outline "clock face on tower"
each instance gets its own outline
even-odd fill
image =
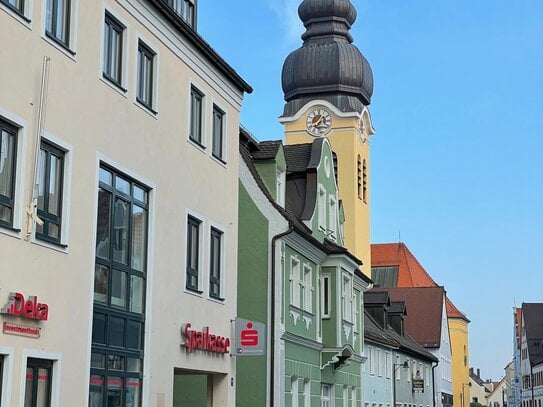
[[[330,114],[327,110],[320,108],[321,109],[316,109],[309,113],[307,117],[306,123],[309,133],[315,136],[321,136],[325,134],[330,130],[332,119]]]

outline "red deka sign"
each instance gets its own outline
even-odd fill
[[[27,319],[44,321],[48,319],[48,304],[39,302],[37,296],[31,296],[26,299],[22,293],[10,293],[6,305],[0,309],[0,313],[26,318]]]
[[[195,350],[201,350],[214,353],[219,353],[223,354],[229,352],[230,342],[229,338],[209,333],[209,327],[205,327],[202,331],[191,330],[191,323],[186,323],[181,331],[186,340],[181,346],[186,347],[188,353],[191,353]]]

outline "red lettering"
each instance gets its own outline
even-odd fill
[[[48,305],[46,304],[39,303],[36,296],[30,296],[27,301],[22,293],[9,293],[8,301],[4,307],[0,309],[0,313],[10,314],[16,316],[21,316],[27,319],[44,320],[48,320]]]
[[[188,353],[191,353],[195,350],[202,350],[217,353],[227,353],[230,345],[230,340],[231,339],[209,333],[209,327],[205,327],[202,331],[191,330],[191,324],[187,322],[181,330],[182,335],[186,338],[184,343],[180,345],[186,348]]]

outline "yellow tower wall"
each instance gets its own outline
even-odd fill
[[[452,353],[453,396],[454,404],[455,407],[468,407],[470,404],[470,388],[467,384],[470,382],[469,377],[469,357],[468,334],[468,322],[460,318],[448,318]],[[464,399],[462,404],[462,394]]]
[[[293,118],[281,118],[285,128],[285,144],[299,144],[312,142],[315,136],[311,135],[307,130],[306,123],[308,114],[317,108],[325,108],[331,114],[332,120],[330,130],[323,136],[328,138],[334,152],[337,156],[339,197],[342,201],[345,215],[344,232],[345,246],[348,250],[362,261],[361,271],[371,278],[370,221],[370,171],[369,148],[369,133],[372,129],[368,112],[347,114],[339,112],[332,106],[326,102],[316,103],[303,107]],[[358,156],[360,156],[361,164],[361,175],[364,179],[362,164],[365,160],[365,170],[366,187],[365,200],[359,195],[358,186]],[[359,125],[364,122],[364,126]]]

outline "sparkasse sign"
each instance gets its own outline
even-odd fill
[[[235,318],[235,356],[253,356],[264,355],[266,352],[266,326],[265,324],[240,318]]]
[[[219,353],[223,354],[229,352],[230,342],[229,338],[209,333],[209,327],[205,327],[202,331],[193,330],[191,323],[186,323],[181,330],[182,334],[185,338],[185,342],[180,345],[186,348],[188,353],[191,353],[195,350],[201,350],[214,353]]]

